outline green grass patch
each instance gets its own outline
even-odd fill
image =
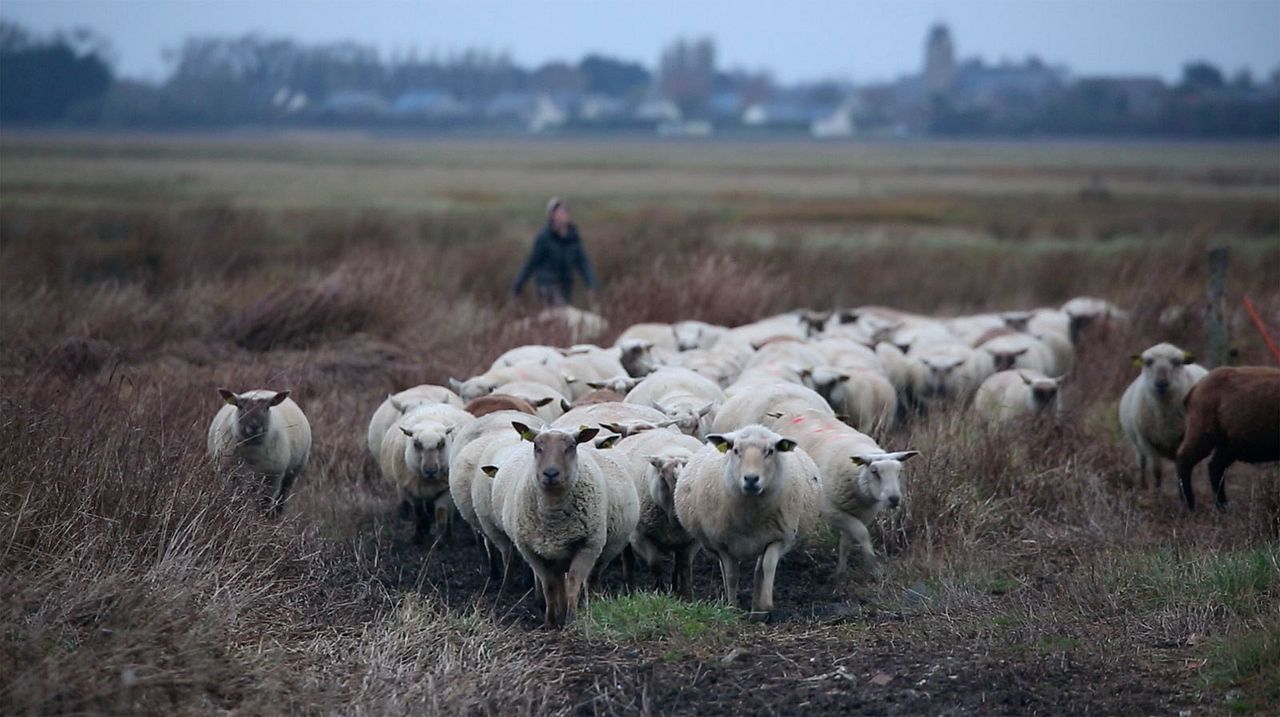
[[[638,592],[625,595],[593,600],[582,624],[588,636],[602,635],[612,640],[632,642],[674,638],[684,640],[707,640],[722,635],[740,621],[739,611],[728,605],[705,602],[687,602],[670,595],[648,592]]]
[[[1227,705],[1231,711],[1237,713],[1260,713],[1280,703],[1280,618],[1274,617],[1264,626],[1219,640],[1215,644],[1204,673],[1211,685],[1220,689],[1239,688],[1239,696],[1233,696]]]
[[[1158,550],[1124,554],[1114,561],[1102,579],[1106,588],[1136,596],[1144,605],[1152,609],[1161,609],[1190,604],[1199,605],[1217,605],[1240,617],[1257,616],[1280,600],[1280,546],[1266,546],[1248,550],[1179,557],[1172,549],[1164,548]]]

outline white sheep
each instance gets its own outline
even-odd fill
[[[911,395],[918,406],[927,406],[934,403],[967,401],[985,378],[994,372],[994,365],[990,355],[958,342],[946,343],[939,342],[913,348],[908,352]]]
[[[623,438],[613,446],[613,452],[623,456],[628,462],[629,473],[635,485],[639,501],[639,516],[637,526],[630,540],[631,549],[650,569],[653,576],[660,584],[664,576],[670,576],[670,584],[673,591],[687,598],[691,598],[692,562],[698,548],[697,543],[679,523],[674,506],[675,493],[681,475],[690,458],[704,446],[700,441],[672,429],[647,431]]]
[[[1061,378],[1050,378],[1039,372],[1015,369],[999,371],[986,379],[980,386],[974,397],[974,412],[987,423],[1001,423],[1027,416],[1050,415],[1061,411],[1061,404],[1059,400]]]
[[[566,376],[571,376],[574,380],[570,385],[571,395],[567,397],[573,401],[592,390],[590,383],[628,375],[616,352],[600,350],[573,353],[565,358],[561,368]]]
[[[838,415],[859,431],[868,432],[891,429],[898,409],[897,393],[892,383],[879,371],[862,368],[838,369],[827,367],[817,367],[805,373],[806,383],[824,398]]]
[[[731,395],[719,409],[712,426],[713,431],[719,433],[736,430],[752,424],[771,426],[776,414],[791,413],[812,409],[835,417],[834,411],[820,394],[802,385],[783,382],[754,384],[750,390]]]
[[[483,374],[471,378],[462,383],[451,377],[450,385],[464,402],[492,393],[499,385],[520,381],[528,381],[543,384],[553,389],[567,398],[572,393],[568,383],[573,378],[565,375],[560,368],[537,364],[518,364],[518,365],[492,369]]]
[[[501,355],[490,365],[490,370],[518,365],[527,364],[558,366],[565,358],[564,352],[559,348],[543,345],[525,345],[512,348]]]
[[[885,373],[885,368],[880,358],[873,349],[858,341],[849,338],[828,336],[810,342],[809,347],[821,356],[821,361],[813,366],[822,365],[838,369],[867,369]]]
[[[1057,367],[1057,360],[1053,351],[1048,344],[1029,334],[1013,333],[994,337],[977,346],[978,350],[983,351],[991,356],[993,365],[995,371],[1006,371],[1012,369],[1023,369],[1051,376]]]
[[[742,370],[744,362],[734,353],[717,350],[693,349],[680,353],[674,365],[691,370],[702,375],[715,382],[722,387],[726,387],[736,379]]]
[[[1153,476],[1156,489],[1161,486],[1164,460],[1173,460],[1183,437],[1186,412],[1184,401],[1192,386],[1208,372],[1194,362],[1190,354],[1169,343],[1160,343],[1131,358],[1142,372],[1126,389],[1119,404],[1119,418],[1122,429],[1134,451],[1139,469],[1140,482],[1145,487],[1149,473]]]
[[[1070,326],[1069,335],[1074,345],[1078,344],[1083,332],[1091,326],[1107,326],[1127,321],[1128,314],[1110,302],[1103,299],[1091,297],[1076,297],[1063,304],[1060,310],[1070,317]]]
[[[424,540],[429,536],[437,540],[451,533],[454,506],[449,487],[450,463],[452,436],[456,429],[464,428],[476,419],[464,410],[443,404],[422,404],[407,413],[386,433],[380,446],[379,467],[384,478],[394,486],[401,501],[402,511],[415,517],[417,539]]]
[[[643,430],[667,426],[672,423],[662,412],[645,405],[620,402],[610,402],[574,407],[552,423],[552,427],[570,429],[585,425],[590,426],[604,427],[614,432],[626,435]]]
[[[816,522],[821,494],[818,466],[791,440],[754,424],[730,433],[707,436],[710,444],[691,457],[676,487],[675,507],[680,524],[706,549],[720,560],[727,603],[736,604],[739,581],[739,562],[746,560],[756,563],[750,614],[754,619],[767,619],[773,608],[773,588],[777,563]]]
[[[639,341],[647,343],[652,347],[675,352],[679,350],[676,341],[676,337],[671,325],[666,323],[639,323],[629,327],[621,333],[615,342],[615,347],[621,348],[624,342],[631,341]]]
[[[510,395],[527,401],[537,409],[537,414],[545,421],[549,422],[555,420],[565,412],[564,407],[567,397],[554,389],[543,384],[530,381],[515,381],[502,384],[495,388],[493,395],[500,394]]]
[[[694,320],[687,320],[672,324],[671,328],[675,337],[676,347],[681,352],[697,349],[711,349],[723,337],[729,333],[729,329],[724,327]]]
[[[388,429],[409,410],[423,403],[442,403],[462,409],[466,404],[458,395],[446,387],[429,384],[423,384],[389,395],[378,407],[371,418],[367,431],[367,445],[371,455],[376,462],[380,453],[381,442]]]
[[[653,373],[646,377],[625,396],[625,403],[651,406],[673,420],[680,431],[700,439],[704,437],[714,418],[715,408],[726,400],[725,394],[718,384],[691,370],[675,367],[667,367]]]
[[[218,391],[226,403],[215,415],[208,430],[207,448],[210,458],[231,467],[237,472],[244,472],[267,481],[264,503],[268,516],[275,516],[279,514],[295,480],[308,463],[312,440],[310,425],[304,413],[290,397],[290,391],[253,390],[238,394],[220,387]]]
[[[537,416],[531,416],[515,411],[499,411],[482,417],[456,432],[450,460],[449,485],[451,497],[460,516],[483,536],[489,559],[490,578],[505,579],[512,551],[510,541],[499,528],[493,511],[492,498],[492,477],[481,470],[483,466],[499,464],[501,455],[507,450],[518,446],[524,440],[512,430],[512,423],[518,421],[535,429],[543,428],[544,422]]]
[[[881,569],[876,560],[868,528],[877,514],[884,508],[895,508],[900,504],[902,463],[916,455],[917,451],[886,452],[871,438],[820,412],[806,411],[783,416],[777,423],[778,432],[796,441],[818,466],[822,479],[822,515],[840,534],[836,575],[846,572],[849,548],[857,545],[868,569],[878,575]]]
[[[503,529],[534,572],[542,588],[546,607],[545,622],[548,626],[561,626],[571,621],[580,596],[594,567],[604,568],[624,550],[638,522],[639,506],[636,490],[619,458],[587,444],[600,430],[589,426],[572,432],[558,429],[537,430],[518,422],[512,425],[524,440],[531,444],[520,450],[507,452],[494,477],[494,494],[502,496],[501,519]]]

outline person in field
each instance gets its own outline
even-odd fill
[[[533,276],[536,280],[539,296],[546,306],[559,306],[571,303],[575,271],[580,273],[593,298],[597,282],[575,224],[571,223],[568,205],[558,197],[554,197],[547,203],[547,223],[535,238],[532,249],[523,267],[518,274],[512,288],[513,295],[518,298],[527,280]]]

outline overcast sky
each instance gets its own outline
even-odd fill
[[[949,24],[960,58],[1020,59],[1032,54],[1070,67],[1076,74],[1154,74],[1173,80],[1187,60],[1205,58],[1231,73],[1246,67],[1262,78],[1280,65],[1280,0],[795,0],[789,3],[764,0],[577,0],[440,2],[388,0],[2,0],[0,16],[41,32],[84,25],[111,40],[120,74],[155,80],[168,74],[162,52],[192,35],[235,35],[253,32],[311,42],[354,40],[376,46],[383,51],[449,51],[473,47],[508,51],[518,63],[530,66],[554,59],[575,61],[588,52],[601,52],[654,66],[663,45],[675,37],[708,35],[716,39],[720,68],[770,69],[782,81],[841,77],[861,82],[894,78],[920,67],[925,33],[935,21]]]

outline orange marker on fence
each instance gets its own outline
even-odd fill
[[[1266,328],[1253,303],[1246,294],[1242,300],[1247,313],[1264,340],[1264,342],[1277,361],[1280,362],[1280,349]]]

